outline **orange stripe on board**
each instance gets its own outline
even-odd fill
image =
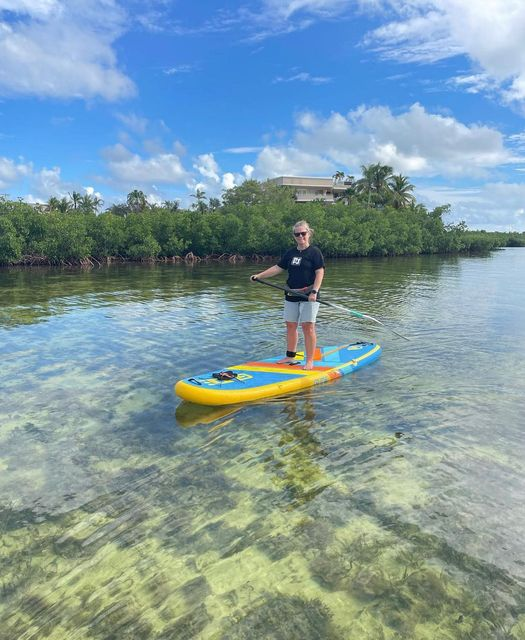
[[[282,371],[302,371],[301,364],[293,365],[288,365],[285,363],[277,364],[279,363],[258,362],[254,361],[252,362],[247,362],[242,365],[239,365],[235,368],[241,368],[245,366],[256,367],[261,367],[275,369]],[[314,366],[313,371],[323,371],[332,369],[334,367],[322,366]]]

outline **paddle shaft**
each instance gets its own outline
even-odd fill
[[[362,313],[337,304],[322,300],[317,300],[320,304],[341,310],[348,313],[353,316],[362,319],[367,319],[376,323],[388,329],[396,335],[408,341],[410,339],[392,329],[376,318],[367,314]],[[255,282],[259,282],[265,285],[308,300],[308,294],[297,291],[285,286],[276,284],[262,278],[252,277]]]

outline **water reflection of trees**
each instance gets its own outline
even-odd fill
[[[36,323],[53,316],[65,314],[73,308],[96,306],[114,306],[135,302],[143,303],[160,300],[167,302],[189,297],[210,298],[216,295],[236,313],[261,310],[261,306],[276,305],[280,302],[279,295],[250,283],[248,277],[255,267],[251,263],[233,264],[211,262],[194,265],[178,264],[118,264],[91,269],[42,267],[34,268],[7,268],[0,271],[0,288],[3,300],[3,310],[0,316],[0,326],[12,326]],[[420,277],[436,280],[445,266],[458,261],[458,257],[416,256],[395,258],[369,258],[329,261],[325,289],[326,293],[333,297],[352,295],[352,306],[375,304],[377,299],[383,307],[390,294],[397,303],[407,294],[415,274]]]

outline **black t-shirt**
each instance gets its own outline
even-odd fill
[[[320,268],[324,268],[325,265],[323,256],[319,248],[315,246],[310,246],[301,251],[296,248],[288,250],[277,263],[279,267],[288,271],[287,286],[292,289],[300,289],[306,287],[312,286],[315,280],[315,271]],[[305,298],[291,295],[287,293],[285,295],[286,300],[296,302],[305,300]]]

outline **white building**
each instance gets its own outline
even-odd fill
[[[350,186],[351,182],[347,181],[334,183],[333,178],[315,177],[304,177],[282,176],[268,180],[280,186],[289,186],[294,188],[297,202],[309,202],[317,200],[321,200],[329,203],[333,203],[336,195],[342,195],[346,189]]]

